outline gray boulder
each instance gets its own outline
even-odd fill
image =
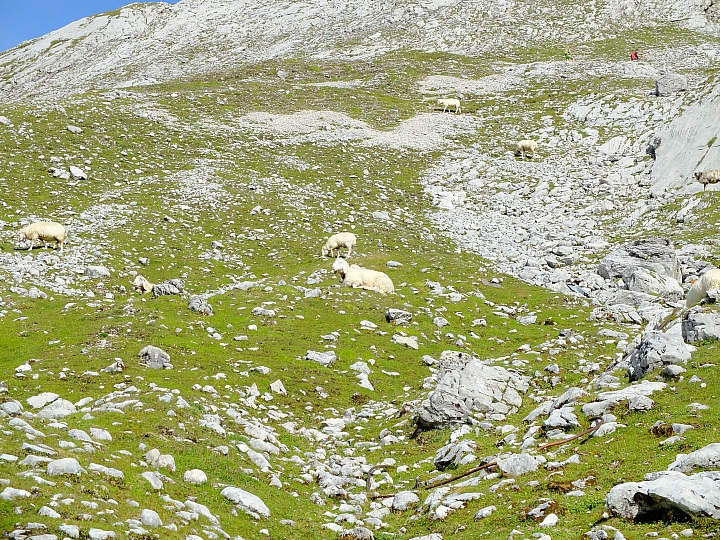
[[[607,255],[600,263],[597,272],[601,277],[611,280],[621,278],[627,283],[636,269],[641,268],[651,270],[657,275],[672,277],[679,282],[682,278],[680,266],[671,242],[665,238],[653,237],[634,241],[619,248]]]
[[[62,458],[47,463],[46,474],[52,476],[71,475],[80,476],[82,472],[85,472],[78,462],[75,458]]]
[[[412,507],[416,506],[420,500],[419,496],[415,493],[411,491],[402,491],[397,493],[393,499],[392,506],[393,511],[405,511]]]
[[[450,355],[441,355],[437,373],[438,381],[436,386],[418,408],[418,423],[419,427],[444,428],[467,423],[472,415],[478,413],[503,416],[516,412],[522,404],[522,394],[528,390],[528,378],[516,374],[498,366],[488,366],[475,358],[464,364],[469,355],[454,352]],[[449,357],[453,359],[452,363],[442,362]]]
[[[628,290],[658,296],[668,300],[675,301],[683,299],[685,294],[683,289],[677,279],[659,274],[652,270],[644,268],[636,268],[630,276],[626,283]]]
[[[504,459],[498,461],[498,468],[502,471],[504,476],[512,477],[516,477],[526,473],[535,471],[548,460],[542,456],[534,456],[524,453],[519,454],[514,454]]]
[[[172,367],[169,354],[158,347],[150,345],[148,345],[141,350],[138,354],[143,364],[153,369],[162,369],[168,367]]]
[[[374,535],[371,529],[361,526],[357,526],[352,529],[340,532],[338,535],[338,540],[374,540]]]
[[[669,518],[676,521],[686,521],[694,517],[709,517],[720,520],[720,472],[703,472],[689,476],[679,472],[662,472],[645,475],[648,481],[624,483],[613,487],[606,496],[605,503],[609,511],[616,516],[640,522],[665,520]]]
[[[627,371],[631,381],[636,381],[640,379],[649,371],[660,369],[669,364],[686,364],[692,355],[684,342],[680,333],[674,330],[665,333],[658,331],[647,331],[643,336],[638,347],[629,357]]]
[[[213,309],[206,299],[200,296],[194,295],[189,298],[188,308],[202,315],[211,316],[213,315]]]
[[[667,467],[669,471],[675,471],[684,473],[692,471],[695,468],[716,469],[720,468],[720,443],[712,443],[698,450],[686,455],[682,454],[678,454],[675,461]]]
[[[463,440],[456,443],[451,443],[440,448],[436,453],[434,460],[435,467],[439,470],[443,470],[450,465],[458,465],[463,457],[474,452],[476,448],[475,441]]]
[[[688,88],[687,78],[685,76],[673,73],[669,73],[662,76],[656,80],[656,89],[655,94],[658,96],[668,96],[682,91],[686,91]]]
[[[110,277],[110,271],[106,267],[102,266],[88,266],[85,270],[85,275],[90,278],[94,279],[99,278]]]
[[[240,509],[257,519],[261,517],[268,519],[270,516],[270,512],[268,508],[260,498],[253,494],[236,487],[228,486],[223,489],[220,494],[234,504]]]
[[[160,296],[180,294],[184,291],[184,281],[181,279],[171,279],[161,283],[153,285],[152,293],[154,298]]]
[[[328,366],[332,364],[336,359],[336,353],[333,351],[322,352],[312,351],[307,351],[305,359],[313,361],[319,363],[324,366]]]
[[[720,339],[720,312],[699,306],[695,306],[686,312],[683,317],[682,324],[682,336],[685,341],[690,343],[707,340],[716,340]]]
[[[404,310],[393,308],[388,308],[385,314],[386,322],[391,322],[396,325],[405,324],[409,324],[412,320],[412,314],[409,312]]]

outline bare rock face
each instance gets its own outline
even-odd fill
[[[478,413],[502,416],[516,412],[522,404],[521,394],[528,390],[528,379],[498,366],[489,366],[465,353],[447,351],[441,355],[437,374],[438,382],[436,387],[420,405],[418,411],[418,423],[420,427],[441,428],[455,426],[467,422],[472,415]]]
[[[710,517],[720,520],[720,472],[704,472],[689,476],[679,472],[664,472],[647,474],[648,481],[624,483],[613,487],[605,498],[606,505],[612,514],[623,518],[641,522],[656,521],[669,518],[674,521],[685,521],[692,517]]]

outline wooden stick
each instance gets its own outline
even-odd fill
[[[586,434],[595,432],[600,427],[604,424],[604,419],[600,418],[598,423],[575,435],[567,439],[551,442],[540,446],[536,449],[540,450],[570,442],[581,437]]]

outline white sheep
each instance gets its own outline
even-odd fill
[[[703,185],[703,190],[704,192],[708,184],[714,184],[720,182],[720,170],[709,170],[707,171],[694,171],[693,175],[697,181]]]
[[[390,293],[394,292],[394,286],[391,279],[385,273],[369,269],[363,268],[357,265],[349,265],[346,260],[339,258],[333,264],[332,269],[334,273],[339,273],[340,277],[340,282],[346,286],[371,290],[383,293]]]
[[[691,288],[688,291],[686,295],[686,308],[692,307],[692,306],[701,302],[705,297],[708,290],[720,289],[720,269],[715,268],[708,271],[695,281]]]
[[[531,158],[534,158],[535,153],[537,149],[537,142],[533,140],[522,140],[516,143],[515,151],[515,155],[522,155],[523,159],[529,153]]]
[[[455,98],[448,98],[444,99],[438,99],[437,104],[443,107],[443,113],[450,108],[454,107],[456,113],[460,113],[461,109],[460,100]]]
[[[30,240],[30,246],[27,250],[32,250],[37,239],[41,240],[46,248],[48,241],[55,241],[58,248],[62,252],[66,234],[65,228],[60,223],[42,221],[30,224],[20,230],[17,235],[17,242],[21,242],[25,240]]]
[[[340,254],[340,248],[344,247],[348,249],[347,257],[351,256],[352,248],[357,244],[357,237],[352,233],[344,232],[333,235],[329,237],[322,249],[322,256],[327,256],[328,254],[335,256],[333,251],[338,250],[338,257]]]
[[[139,291],[142,295],[146,292],[151,292],[155,286],[150,282],[142,275],[138,274],[132,283],[133,283],[134,290]]]

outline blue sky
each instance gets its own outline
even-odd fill
[[[22,42],[48,33],[84,17],[113,10],[133,2],[130,0],[0,0],[0,52],[16,46]],[[167,3],[176,4],[178,0],[167,0]]]

